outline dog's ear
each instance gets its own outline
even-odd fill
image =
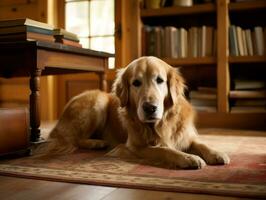
[[[175,104],[178,100],[178,98],[180,95],[184,95],[184,88],[185,90],[184,80],[180,74],[179,70],[175,68],[171,67],[168,72],[167,82],[168,86],[168,88],[170,95],[170,100],[171,104]]]
[[[116,94],[116,96],[120,99],[121,105],[121,107],[125,107],[127,105],[128,101],[128,83],[126,75],[126,68],[122,68],[124,69],[119,69],[117,72],[116,79],[114,81],[112,88],[112,92]]]

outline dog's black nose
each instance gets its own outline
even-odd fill
[[[151,104],[152,103],[144,102],[142,107],[143,107],[144,112],[149,115],[154,114],[156,112],[157,108],[158,107]]]

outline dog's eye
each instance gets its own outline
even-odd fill
[[[134,80],[132,84],[136,87],[142,86],[141,85],[141,81],[138,80]]]
[[[164,80],[162,78],[158,77],[157,76],[156,81],[159,85],[160,84],[164,82]]]

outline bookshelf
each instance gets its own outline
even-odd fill
[[[231,2],[228,0],[218,0],[213,3],[197,4],[190,7],[165,7],[157,9],[146,9],[141,7],[143,6],[138,7],[138,14],[139,18],[137,24],[140,35],[139,40],[138,55],[143,56],[142,46],[143,40],[141,33],[142,28],[146,25],[155,26],[172,26],[189,28],[191,26],[200,26],[205,25],[214,27],[217,31],[217,36],[216,55],[211,57],[183,58],[161,58],[170,65],[178,67],[181,66],[185,73],[181,72],[185,75],[190,73],[186,71],[196,72],[190,69],[193,68],[207,72],[215,70],[216,75],[215,79],[217,92],[217,111],[213,113],[203,112],[199,112],[198,116],[199,126],[206,127],[212,126],[230,128],[245,128],[266,129],[266,113],[251,113],[253,112],[233,113],[230,111],[231,101],[229,96],[232,85],[232,74],[236,74],[237,70],[241,71],[241,67],[251,65],[253,73],[257,73],[265,72],[266,66],[266,55],[260,56],[256,55],[252,56],[233,56],[229,55],[229,26],[232,22],[230,18],[232,15],[233,22],[246,28],[250,28],[256,26],[266,26],[264,21],[266,10],[266,1],[261,0],[241,2]],[[257,19],[248,15],[256,13]],[[191,76],[195,78],[196,75]]]

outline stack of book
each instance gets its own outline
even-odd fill
[[[27,40],[35,40],[33,39],[51,42],[54,42],[55,40],[53,36],[53,33],[54,27],[45,23],[40,22],[29,19],[24,19],[10,20],[0,21],[0,42],[24,41]]]
[[[150,55],[165,58],[184,58],[191,57],[189,58],[202,57],[210,57],[216,54],[216,32],[213,27],[204,26],[200,27],[192,27],[188,29],[182,28],[178,28],[171,26],[162,27],[156,26],[144,26],[142,34],[143,34],[143,48],[142,50],[144,55]]]
[[[34,40],[50,42],[57,42],[62,43],[68,45],[80,47],[79,40],[76,34],[71,33],[66,31],[63,29],[58,29],[48,24],[40,22],[26,18],[22,19],[10,20],[0,21],[0,42],[8,42],[27,41]]]
[[[55,42],[63,43],[62,44],[74,46],[78,47],[82,47],[83,46],[79,43],[79,39],[77,35],[73,33],[72,33],[60,28],[56,28],[58,29],[54,29],[53,36],[54,34]]]
[[[190,102],[197,111],[206,112],[217,112],[217,89],[212,87],[198,87],[197,90],[194,90],[190,91],[189,96]]]
[[[266,82],[263,80],[250,80],[240,79],[236,79],[232,82],[234,82],[234,90],[230,91],[230,97],[232,101],[231,112],[235,113],[254,112],[266,112]]]
[[[254,27],[254,29],[242,29],[242,28],[238,26],[233,25],[229,27],[229,41],[230,55],[233,56],[252,56],[257,55],[261,56],[266,55],[265,47],[266,45],[266,28],[262,29],[264,28],[259,26]]]

